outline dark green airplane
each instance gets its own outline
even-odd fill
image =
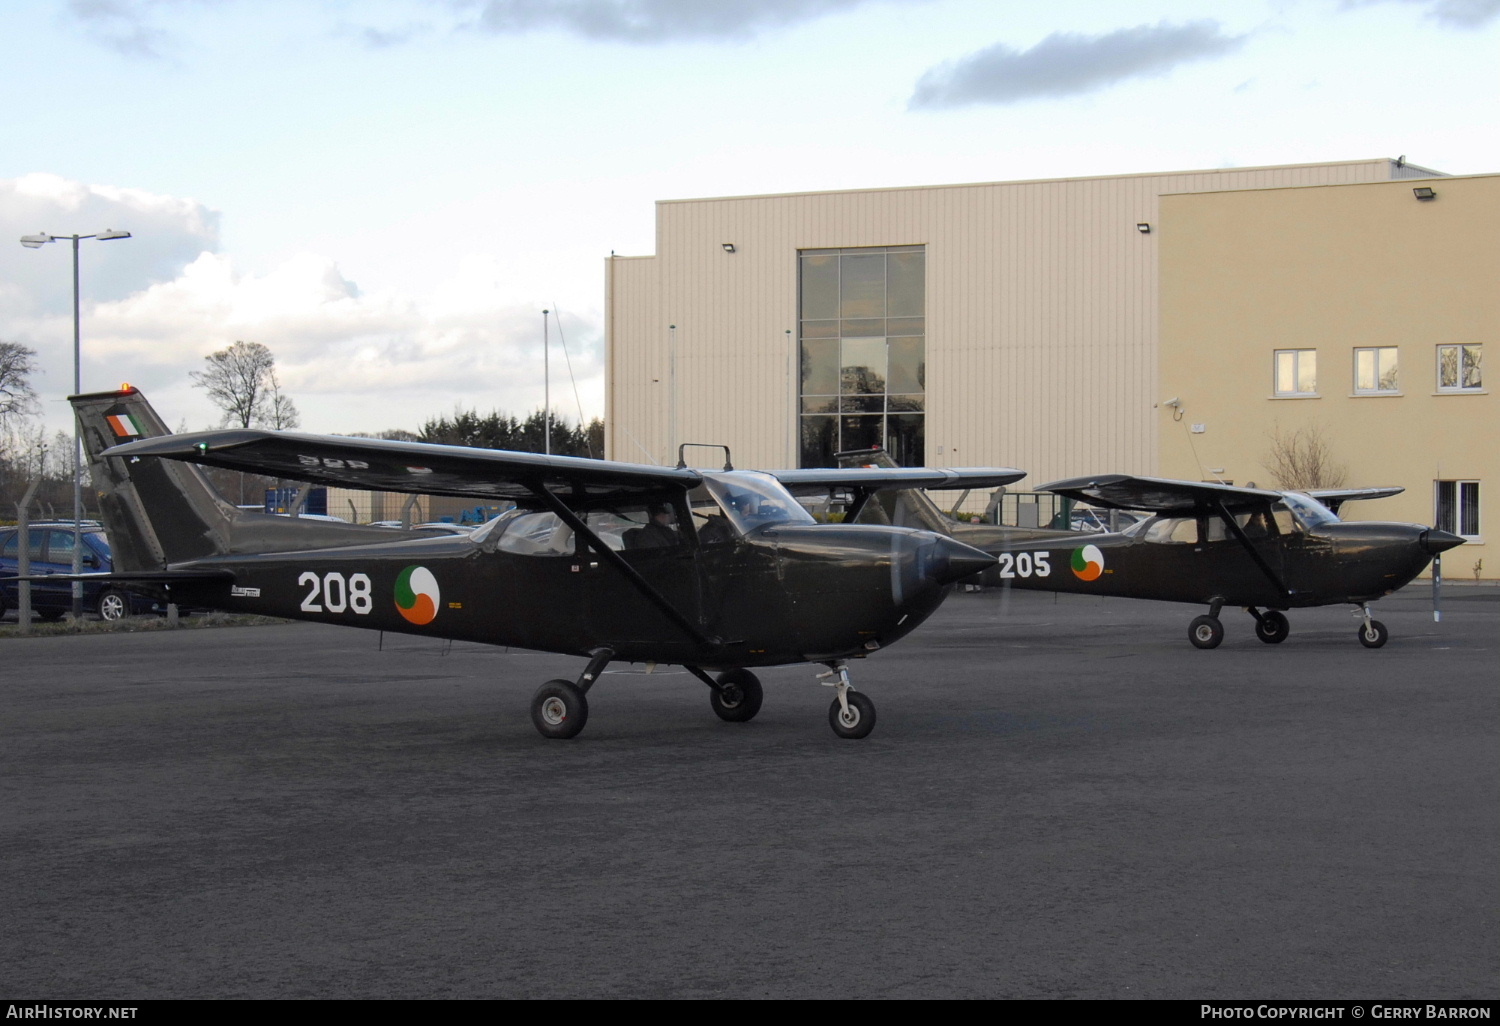
[[[939,533],[886,526],[818,524],[785,487],[996,487],[1025,476],[1009,468],[742,471],[715,472],[449,446],[248,430],[172,435],[137,389],[72,397],[116,568],[111,579],[163,588],[177,604],[541,650],[587,658],[579,678],[547,681],[531,701],[533,723],[546,738],[573,738],[587,723],[587,692],[610,662],[682,665],[709,687],[712,708],[725,721],[748,721],[761,707],[763,690],[751,668],[806,662],[826,665],[820,677],[837,691],[828,718],[839,737],[863,738],[875,724],[874,703],[851,687],[846,660],[867,656],[907,635],[937,609],[954,582],[995,564],[995,557]],[[421,537],[387,528],[274,516],[241,510],[221,499],[195,464],[340,487],[515,502],[515,508],[465,536]]]
[[[1241,606],[1254,618],[1256,637],[1270,645],[1283,642],[1291,631],[1285,610],[1349,602],[1358,607],[1362,618],[1357,637],[1366,648],[1380,648],[1390,636],[1385,625],[1371,617],[1369,604],[1409,583],[1439,554],[1464,542],[1458,535],[1416,524],[1341,521],[1336,512],[1343,502],[1394,495],[1402,488],[1333,489],[1298,492],[1123,475],[1102,475],[1048,483],[1039,489],[1098,507],[1154,514],[1120,532],[1098,534],[956,522],[919,491],[885,491],[856,495],[849,520],[919,526],[950,535],[996,556],[998,565],[983,572],[983,582],[1014,588],[1195,603],[1210,609],[1190,622],[1188,638],[1197,648],[1217,648],[1225,634],[1219,614],[1224,606]],[[896,464],[882,451],[840,454],[845,464],[892,468]]]

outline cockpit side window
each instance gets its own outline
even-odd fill
[[[1282,503],[1278,502],[1272,505],[1271,510],[1273,519],[1278,533],[1284,536],[1296,535],[1303,532],[1303,526],[1296,516]]]
[[[572,555],[574,551],[573,530],[553,512],[541,512],[524,513],[507,521],[497,544],[499,551],[523,555]]]
[[[1196,517],[1159,517],[1148,522],[1144,530],[1145,541],[1157,544],[1196,544],[1199,539],[1199,523]]]
[[[705,485],[700,485],[689,493],[692,525],[700,545],[707,546],[725,544],[733,541],[738,535],[723,507]]]
[[[1264,511],[1234,514],[1235,523],[1246,537],[1253,540],[1268,537],[1271,532],[1266,514]],[[1206,541],[1211,542],[1220,542],[1235,539],[1235,534],[1229,530],[1221,516],[1211,515],[1207,519]]]

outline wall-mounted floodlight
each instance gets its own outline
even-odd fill
[[[1152,231],[1152,227],[1150,223],[1144,222],[1136,223],[1136,227],[1139,232],[1146,235]]]
[[[1434,189],[1430,187],[1415,187],[1413,190],[1414,196],[1421,201],[1431,200],[1435,198],[1436,194]]]
[[[736,246],[732,243],[727,242],[721,244],[724,251],[731,254],[736,253]]]

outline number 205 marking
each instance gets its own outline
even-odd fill
[[[369,614],[373,608],[371,579],[363,573],[354,574],[346,580],[343,574],[335,572],[327,573],[320,578],[316,573],[309,571],[301,574],[297,583],[310,589],[300,605],[301,611],[341,613],[348,609],[359,615]],[[318,603],[321,595],[322,604]]]
[[[999,555],[999,576],[1003,579],[1012,579],[1018,577],[1048,577],[1051,571],[1048,552],[1024,552],[1015,554],[1006,553]]]

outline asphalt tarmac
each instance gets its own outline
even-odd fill
[[[579,673],[579,659],[391,636],[309,625],[1,640],[0,999],[583,997],[1389,999],[1494,998],[1500,988],[1500,588],[1449,587],[1442,624],[1433,623],[1420,587],[1379,604],[1393,639],[1381,651],[1361,648],[1347,607],[1292,612],[1292,637],[1275,648],[1255,641],[1248,615],[1227,610],[1224,646],[1199,652],[1185,638],[1195,607],[1047,595],[957,594],[913,637],[852,667],[880,716],[869,740],[839,741],[826,724],[831,695],[804,666],[765,671],[766,707],[749,725],[719,722],[701,685],[681,672],[609,673],[591,693],[588,729],[572,742],[543,741],[529,723],[528,700],[542,680]]]

